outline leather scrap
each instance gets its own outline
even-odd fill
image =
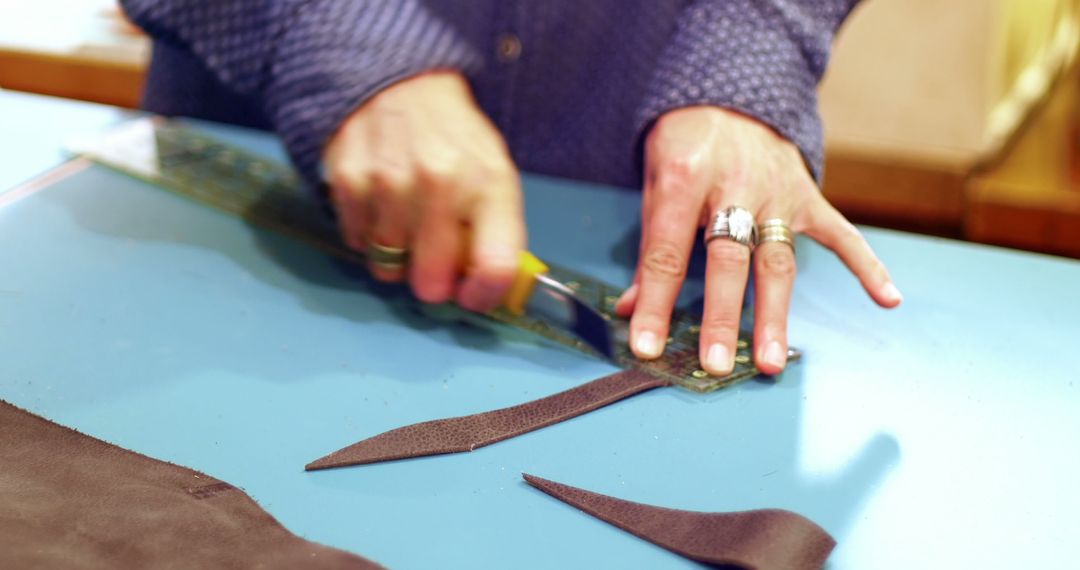
[[[391,430],[344,448],[308,464],[306,470],[315,470],[434,455],[469,451],[569,419],[650,389],[667,385],[667,381],[630,368],[553,395],[515,406],[467,416],[429,421]]]
[[[755,510],[729,513],[705,513],[657,507],[618,499],[551,481],[523,473],[523,478],[531,485],[553,497],[638,537],[695,561],[750,570],[806,570],[822,568],[829,554],[835,546],[835,540],[819,526],[801,515],[780,509]]]
[[[290,569],[295,568],[373,570],[383,567],[362,557],[302,539],[287,530],[239,488],[197,471],[149,458],[79,433],[0,401],[0,569],[76,568],[84,570],[163,568],[247,568]]]

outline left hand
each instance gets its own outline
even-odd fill
[[[700,229],[717,210],[738,205],[750,211],[758,224],[773,218],[781,219],[796,233],[804,233],[835,252],[878,304],[891,309],[903,300],[884,267],[856,228],[825,200],[809,173],[798,149],[759,121],[715,106],[697,106],[670,111],[659,119],[647,137],[645,149],[645,178],[642,208],[642,238],[639,263],[633,284],[620,298],[615,310],[622,316],[631,317],[630,346],[637,358],[656,359],[663,353],[673,309],[685,276],[694,241],[701,238]],[[711,240],[707,248],[705,299],[699,349],[702,368],[713,375],[726,375],[733,370],[742,303],[751,264],[755,273],[756,295],[753,354],[758,369],[767,374],[781,373],[787,361],[787,315],[796,271],[794,249],[781,242],[762,243],[752,254],[747,246],[723,238]]]

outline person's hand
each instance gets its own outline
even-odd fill
[[[487,311],[500,303],[516,272],[520,252],[525,246],[525,232],[519,176],[500,134],[476,105],[465,79],[457,72],[437,71],[410,78],[386,88],[350,115],[330,140],[323,157],[331,188],[330,194],[346,245],[361,252],[408,250],[408,264],[369,262],[370,270],[380,281],[401,281],[407,277],[416,296],[425,302],[438,303],[453,299],[468,310]]]
[[[631,320],[630,348],[639,359],[656,359],[663,352],[676,299],[683,282],[694,241],[702,236],[699,227],[708,222],[717,210],[739,205],[754,215],[756,224],[779,217],[796,233],[804,233],[836,253],[880,306],[892,308],[903,300],[887,272],[859,231],[825,200],[809,174],[797,148],[764,125],[743,115],[711,105],[678,109],[661,116],[646,139],[640,258],[633,284],[618,301],[616,311]],[[778,374],[786,364],[788,310],[796,271],[793,247],[781,242],[762,243],[751,255],[749,247],[720,237],[707,245],[705,300],[699,348],[702,367],[711,374],[722,375],[733,371],[742,302],[751,264],[755,272],[754,343],[753,352],[756,365],[764,374]]]

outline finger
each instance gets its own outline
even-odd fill
[[[630,318],[635,310],[640,291],[640,282],[641,274],[639,269],[635,267],[635,271],[631,286],[626,289],[619,297],[614,307],[616,315],[625,318]],[[644,236],[648,235],[648,223],[651,216],[652,196],[653,192],[643,192],[641,207],[641,223],[638,254],[640,259],[644,258]],[[644,175],[646,188],[651,188],[655,182],[655,169],[647,162]]]
[[[705,296],[699,350],[702,367],[711,375],[726,375],[732,371],[739,329],[741,309],[749,271],[750,250],[747,246],[728,239],[720,238],[711,240],[707,246]]]
[[[757,367],[761,372],[771,375],[780,373],[785,367],[787,359],[787,320],[793,286],[796,274],[796,262],[793,248],[782,242],[768,242],[760,245],[753,253],[753,264],[755,275],[755,289],[754,358]]]
[[[893,282],[887,270],[858,229],[822,198],[811,210],[811,222],[805,230],[806,234],[836,253],[853,274],[859,279],[863,287],[881,307],[892,308],[902,303],[902,295]]]
[[[438,191],[426,191],[420,209],[421,213],[418,218],[410,252],[409,279],[413,291],[417,298],[428,303],[443,303],[453,299],[460,269],[463,265],[462,259],[464,232],[457,212],[449,193]]]
[[[638,268],[640,283],[630,327],[631,349],[637,357],[646,360],[658,358],[663,352],[669,330],[671,315],[686,273],[688,261],[697,229],[696,223],[704,201],[703,193],[695,187],[699,182],[689,168],[671,168],[659,172],[652,187],[644,189],[647,195],[654,195],[643,241]]]
[[[367,239],[377,246],[391,250],[408,251],[412,221],[412,204],[409,198],[414,190],[414,182],[405,170],[391,170],[383,168],[373,175],[370,205],[371,228]],[[384,263],[369,255],[369,269],[375,278],[387,282],[401,282],[406,276],[406,263]]]
[[[354,251],[365,252],[367,247],[367,233],[370,224],[369,195],[370,180],[358,164],[337,161],[330,171],[330,195],[337,219],[339,231],[345,244]]]
[[[631,317],[636,307],[640,292],[640,279],[637,271],[631,285],[620,296],[616,302],[614,308],[616,315],[623,318],[627,318]]]
[[[479,312],[486,312],[498,306],[505,297],[517,273],[521,252],[525,249],[526,235],[520,186],[515,173],[495,179],[495,186],[479,195],[472,207],[468,221],[471,227],[467,273],[457,296],[458,303],[467,309]]]
[[[348,197],[336,200],[334,204],[339,230],[343,240],[349,248],[359,252],[367,252],[367,229],[369,225],[369,211],[366,199],[359,193],[354,194],[350,193]]]

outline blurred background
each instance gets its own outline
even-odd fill
[[[865,0],[842,29],[820,96],[828,146],[824,191],[833,203],[855,222],[1080,258],[1080,73],[1076,56],[1080,38],[1080,0]],[[124,20],[114,0],[0,0],[0,88],[136,108],[149,55],[149,42]]]

